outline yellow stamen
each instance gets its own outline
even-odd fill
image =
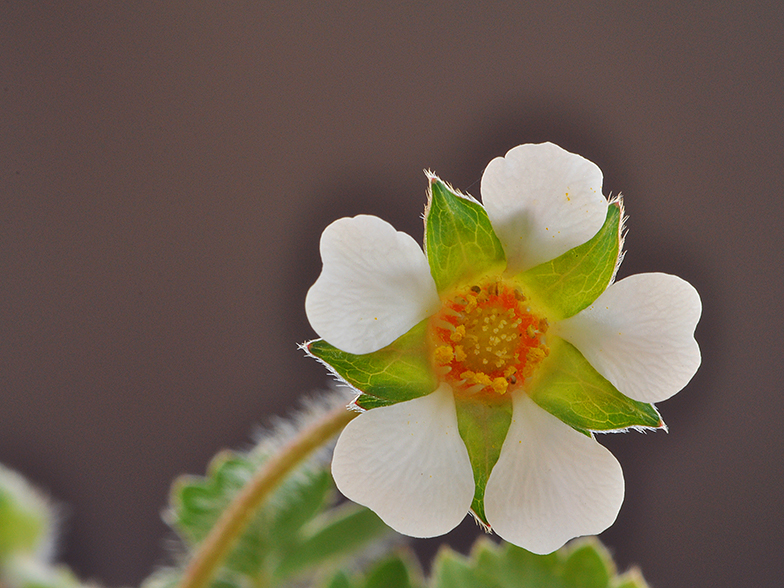
[[[492,380],[492,387],[495,392],[499,394],[504,394],[507,390],[509,383],[504,377],[498,377]]]
[[[455,329],[450,336],[451,340],[456,343],[461,341],[465,336],[466,330],[464,325],[458,325]]]
[[[451,363],[454,358],[454,349],[450,346],[441,346],[435,349],[434,356],[437,363],[442,364],[446,364]]]

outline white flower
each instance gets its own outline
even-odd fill
[[[624,482],[619,462],[584,427],[562,421],[539,405],[549,405],[536,394],[553,380],[546,380],[549,350],[576,348],[578,361],[585,357],[609,388],[643,404],[666,400],[686,385],[700,365],[700,352],[692,333],[701,314],[701,302],[694,288],[676,276],[656,273],[636,275],[611,284],[590,305],[568,318],[554,320],[546,299],[525,296],[517,286],[526,271],[554,259],[591,240],[602,228],[608,213],[599,167],[550,143],[519,146],[489,163],[481,182],[482,201],[496,237],[503,249],[501,256],[467,251],[463,259],[482,259],[486,275],[461,277],[472,265],[441,271],[429,244],[428,257],[412,238],[372,215],[340,219],[327,227],[321,239],[322,273],[307,295],[306,315],[319,336],[340,351],[358,356],[378,352],[427,319],[427,342],[435,381],[431,393],[366,411],[344,428],[335,449],[332,471],[339,489],[349,498],[374,510],[392,528],[410,536],[427,537],[444,534],[460,523],[473,504],[485,507],[483,521],[504,539],[536,553],[550,553],[575,536],[600,533],[614,522],[623,500]],[[490,469],[483,492],[477,491],[477,452],[458,424],[461,405],[511,406],[511,420],[504,425],[500,455],[488,461]],[[443,264],[451,263],[451,252],[444,250]],[[442,275],[456,276],[446,287]],[[505,266],[495,267],[493,259],[505,260]]]

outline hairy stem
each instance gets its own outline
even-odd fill
[[[328,441],[359,414],[341,405],[332,410],[306,428],[281,448],[279,452],[267,461],[263,466],[247,483],[228,506],[197,550],[184,572],[179,588],[203,588],[208,585],[221,563],[256,511],[265,499],[290,472],[316,449]]]

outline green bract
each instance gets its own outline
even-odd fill
[[[427,395],[437,388],[437,380],[433,372],[429,361],[425,334],[427,322],[423,322],[385,348],[369,354],[357,355],[344,352],[322,340],[311,341],[306,347],[308,352],[322,361],[351,386],[364,393],[355,401],[363,410],[387,405]]]
[[[608,287],[614,274],[620,253],[622,212],[619,204],[611,204],[608,208],[605,223],[597,234],[587,242],[568,251],[555,259],[532,268],[515,277],[515,281],[521,284],[528,295],[532,297],[547,310],[549,320],[557,320],[570,317],[587,307]]]
[[[438,178],[432,177],[430,183],[429,200],[425,214],[425,248],[432,275],[439,292],[443,292],[455,285],[479,278],[490,273],[503,271],[505,267],[505,256],[501,244],[492,227],[486,211],[478,202],[458,194]]]

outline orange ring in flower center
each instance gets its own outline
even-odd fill
[[[532,313],[525,296],[519,289],[498,280],[472,286],[444,301],[441,310],[430,319],[429,330],[432,349],[432,359],[438,374],[454,388],[455,392],[471,395],[481,392],[503,394],[512,386],[520,385],[533,374],[541,361],[550,353],[545,343],[545,336],[548,326],[547,320]]]

